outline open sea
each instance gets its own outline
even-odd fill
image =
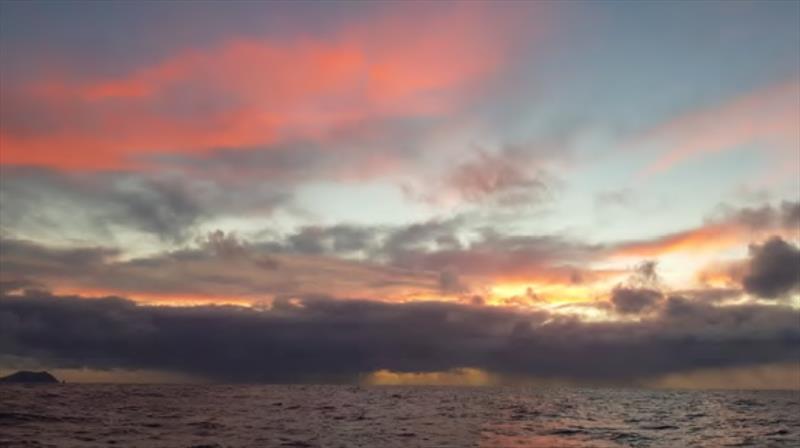
[[[637,389],[394,387],[243,385],[100,385],[70,384],[62,385],[0,385],[0,447],[375,447],[800,447],[800,392],[700,391],[658,391]]]

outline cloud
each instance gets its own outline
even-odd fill
[[[435,9],[424,15],[393,11],[358,25],[343,26],[325,38],[309,35],[262,38],[235,38],[167,55],[158,62],[143,64],[112,76],[82,76],[57,67],[33,75],[28,83],[2,89],[1,164],[46,166],[66,170],[146,169],[149,159],[160,154],[206,155],[221,148],[244,150],[268,146],[279,149],[279,143],[298,140],[325,141],[354,126],[380,119],[437,117],[456,112],[480,90],[480,85],[503,64],[510,41],[485,26],[486,10],[477,6],[464,5]]]
[[[783,214],[783,226],[789,228],[793,228],[800,231],[800,201],[796,202],[784,201],[781,205],[782,210]]]
[[[748,292],[764,298],[777,298],[785,295],[790,292],[800,289],[800,248],[793,245],[776,236],[769,239],[761,245],[756,244],[750,245],[750,258],[747,272],[742,281],[744,289]]]
[[[661,301],[663,297],[660,291],[649,289],[636,289],[621,287],[617,287],[612,291],[611,298],[611,302],[617,312],[624,314],[639,314],[653,309]]]
[[[201,179],[172,174],[150,175],[120,172],[81,176],[40,168],[1,167],[0,172],[4,181],[0,184],[0,199],[4,211],[0,216],[0,225],[7,232],[48,240],[57,236],[59,240],[84,240],[112,242],[123,231],[149,235],[162,242],[173,243],[183,242],[194,235],[197,227],[214,217],[230,214],[268,214],[277,207],[288,202],[289,196],[279,183],[253,193],[253,186],[222,185],[211,179]]]
[[[477,291],[495,283],[522,281],[530,284],[556,284],[571,285],[586,284],[621,275],[621,271],[610,269],[591,269],[588,265],[606,255],[605,246],[588,244],[558,235],[523,235],[501,232],[474,222],[470,215],[458,215],[448,219],[434,219],[402,226],[338,226],[301,228],[297,232],[256,244],[265,249],[286,253],[310,253],[365,261],[410,271],[437,273],[442,292],[485,293]],[[348,235],[349,250],[336,250],[337,240]]]
[[[398,226],[337,224],[332,226],[303,226],[284,234],[270,229],[257,237],[243,238],[234,233],[215,230],[175,250],[164,250],[141,256],[126,255],[112,245],[53,247],[20,238],[0,239],[0,255],[6,280],[30,279],[58,291],[125,295],[138,300],[176,303],[183,302],[258,303],[279,295],[325,294],[338,297],[364,296],[387,301],[426,300],[433,298],[468,301],[479,295],[485,303],[497,304],[516,296],[515,305],[539,306],[552,300],[596,301],[612,285],[625,276],[625,270],[598,267],[612,255],[655,256],[672,251],[747,244],[744,235],[756,236],[782,224],[790,214],[794,203],[785,202],[780,208],[757,208],[758,219],[753,218],[755,212],[730,213],[698,229],[645,241],[610,244],[590,244],[560,235],[520,235],[489,228],[465,215]],[[648,309],[649,296],[643,290],[663,290],[653,261],[638,264],[635,274],[620,286],[616,299],[618,311],[629,313]],[[62,262],[66,254],[77,251],[106,254],[90,261]],[[710,270],[702,277],[707,284],[737,288],[740,281],[719,283]],[[716,233],[719,228],[730,229],[730,241]],[[764,230],[752,231],[756,224]]]
[[[435,219],[413,224],[393,230],[386,237],[382,251],[388,254],[390,258],[394,258],[396,254],[413,250],[426,250],[432,246],[438,249],[457,249],[463,247],[456,233],[464,226],[465,222],[463,218],[457,217],[456,218],[441,220]]]
[[[345,255],[365,252],[373,248],[377,237],[378,230],[374,228],[340,224],[331,227],[311,226],[302,227],[287,237],[282,249],[286,251],[309,254],[319,254],[328,253],[340,255]]]
[[[727,223],[705,225],[692,229],[677,232],[647,240],[635,241],[622,243],[617,246],[616,253],[621,256],[652,257],[674,252],[701,252],[725,248],[742,243],[742,232],[739,227]]]
[[[459,239],[446,239],[442,246],[434,245],[433,239],[420,239],[412,245],[408,240],[405,245],[387,244],[385,248],[389,260],[397,266],[408,267],[414,266],[427,269],[435,269],[439,267],[447,267],[455,270],[461,274],[499,278],[525,278],[532,279],[544,277],[550,274],[572,280],[583,264],[602,252],[602,247],[588,244],[557,235],[537,235],[533,236],[502,233],[490,228],[481,228],[479,233],[463,241]],[[435,241],[442,241],[444,235],[438,233]],[[390,240],[393,244],[397,240]]]
[[[104,265],[117,259],[122,253],[117,249],[102,247],[51,248],[25,241],[10,239],[0,239],[0,255],[3,269],[0,273],[3,277],[12,277],[11,280],[21,279],[34,276],[34,280],[45,279],[50,275],[82,277],[93,274],[92,269],[101,269]]]
[[[795,235],[798,228],[798,213],[800,213],[800,202],[784,201],[777,206],[768,204],[755,208],[749,207],[737,208],[723,206],[717,214],[713,216],[702,225],[691,229],[680,231],[646,240],[622,242],[614,245],[612,252],[620,256],[653,257],[674,252],[703,252],[723,249],[744,244],[769,234],[779,233],[780,234]]]
[[[487,228],[475,229],[467,218],[458,217],[446,220],[433,220],[402,226],[368,226],[346,225],[301,227],[289,233],[265,232],[260,240],[245,240],[234,233],[217,230],[194,239],[194,244],[133,257],[111,246],[51,246],[20,238],[0,238],[0,262],[9,281],[29,277],[57,291],[126,295],[138,300],[164,302],[186,302],[257,303],[277,295],[322,293],[334,296],[367,296],[389,301],[426,299],[448,296],[454,300],[468,300],[473,294],[483,295],[498,282],[526,282],[510,294],[517,295],[527,287],[555,284],[570,285],[587,284],[621,274],[612,270],[593,270],[587,265],[605,252],[603,248],[552,235],[526,236],[499,233]],[[90,262],[61,262],[65,252],[80,251],[106,251],[111,255]]]
[[[641,262],[635,266],[627,282],[629,286],[641,288],[643,287],[658,288],[660,285],[660,278],[657,272],[657,268],[658,264],[657,261],[651,260],[646,260]]]
[[[463,281],[456,272],[449,270],[443,270],[440,274],[439,283],[441,292],[444,294],[463,294],[469,292],[469,288]]]
[[[525,158],[506,150],[499,154],[491,154],[481,150],[474,159],[466,161],[454,167],[447,176],[446,185],[451,189],[465,202],[476,202],[491,201],[502,206],[519,206],[539,203],[549,196],[550,190],[548,175],[540,168],[532,165]]]
[[[0,219],[3,227],[11,230],[47,227],[69,232],[71,228],[63,229],[71,223],[78,227],[99,230],[104,233],[110,233],[109,227],[118,224],[157,235],[166,240],[181,238],[186,228],[194,224],[204,213],[199,204],[184,185],[170,181],[125,176],[82,178],[39,169],[17,169],[5,167],[1,170],[5,181],[0,188],[0,194],[5,211]]]
[[[3,279],[4,275],[0,275],[0,294],[13,293],[13,292],[22,291],[26,289],[42,289],[42,285],[36,282],[26,278],[17,278]]]
[[[560,169],[568,152],[566,143],[560,142],[553,152],[547,153],[545,149],[550,150],[553,143],[544,139],[527,145],[505,145],[498,149],[491,151],[480,148],[469,151],[466,157],[458,155],[455,163],[446,162],[439,179],[432,181],[429,175],[415,181],[407,181],[400,185],[409,198],[436,206],[453,206],[476,205],[501,209],[505,208],[517,210],[521,207],[530,208],[539,206],[553,199],[556,189],[560,184],[558,178],[552,174]]]
[[[662,304],[664,296],[661,290],[662,285],[657,272],[657,262],[652,260],[646,260],[635,266],[625,283],[616,285],[611,292],[610,301],[615,311],[621,314],[640,314],[652,311]]]
[[[324,293],[334,296],[372,295],[387,300],[404,300],[418,294],[439,294],[439,271],[412,270],[356,260],[350,260],[321,255],[266,250],[258,245],[239,240],[234,235],[215,230],[193,247],[134,258],[122,258],[119,250],[107,248],[60,248],[43,246],[30,241],[13,239],[0,239],[0,262],[3,266],[1,279],[8,281],[29,278],[58,291],[89,291],[105,294],[124,294],[143,301],[191,304],[199,302],[257,304],[279,295]]]
[[[646,169],[646,173],[661,172],[686,161],[718,152],[737,149],[747,145],[756,145],[777,155],[777,160],[785,164],[782,169],[797,170],[797,149],[800,145],[800,136],[797,132],[797,124],[800,120],[800,80],[792,79],[778,84],[774,84],[714,106],[689,112],[652,130],[640,139],[647,141],[654,141],[672,148]]]
[[[661,312],[637,322],[588,322],[541,313],[431,302],[391,304],[365,300],[337,300],[316,296],[287,297],[276,300],[268,311],[234,307],[150,307],[115,297],[89,299],[73,296],[55,296],[42,292],[29,292],[23,296],[5,295],[0,300],[0,351],[12,359],[34,359],[43,365],[62,368],[123,369],[153,369],[201,376],[223,381],[356,381],[363,374],[385,370],[396,372],[440,372],[467,367],[503,376],[557,378],[594,382],[628,383],[684,371],[791,362],[797,359],[800,330],[796,325],[799,313],[788,306],[746,305],[716,307],[682,298],[670,298]]]
[[[602,247],[585,244],[555,235],[529,236],[502,233],[486,227],[476,227],[467,214],[448,219],[434,219],[402,226],[363,226],[341,225],[326,227],[303,227],[292,233],[255,244],[263,249],[283,253],[300,253],[363,260],[404,269],[437,273],[443,285],[459,285],[458,289],[466,289],[467,277],[481,277],[485,280],[523,278],[532,281],[538,280],[571,283],[589,282],[605,274],[580,267],[603,251]]]
[[[789,201],[785,200],[776,205],[767,204],[757,207],[744,207],[738,208],[725,205],[721,206],[719,212],[712,220],[721,222],[725,221],[737,224],[751,230],[772,230],[776,229],[797,230],[800,226],[800,201]]]

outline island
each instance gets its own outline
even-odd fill
[[[7,376],[0,377],[0,383],[24,383],[47,384],[56,384],[61,382],[48,372],[44,371],[35,372],[33,371],[19,371]]]

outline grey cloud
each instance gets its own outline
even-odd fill
[[[11,238],[0,239],[0,261],[6,274],[11,278],[31,277],[45,285],[78,287],[130,293],[236,297],[249,300],[261,295],[325,292],[332,295],[366,290],[378,293],[376,287],[390,293],[469,291],[465,277],[520,276],[578,281],[594,278],[594,273],[581,268],[582,264],[602,253],[602,247],[580,244],[558,236],[529,236],[507,235],[487,229],[471,232],[462,218],[448,220],[436,220],[404,226],[360,226],[304,227],[293,233],[255,242],[246,241],[233,234],[217,230],[195,240],[196,246],[130,259],[118,259],[121,254],[117,249],[98,247],[62,249]],[[471,235],[463,240],[460,234],[465,231]]]
[[[661,290],[661,282],[657,270],[658,263],[653,260],[645,260],[634,266],[629,276],[624,283],[616,286],[611,292],[610,301],[615,311],[622,314],[640,314],[650,312],[654,310],[663,303],[664,296]]]
[[[0,294],[10,293],[27,289],[42,289],[42,285],[32,280],[25,278],[20,278],[4,279],[0,275]]]
[[[246,249],[241,241],[232,232],[227,234],[221,230],[218,229],[208,234],[205,240],[200,239],[200,243],[212,251],[219,256],[227,258],[232,258],[244,256],[246,252]]]
[[[4,180],[0,186],[0,199],[3,204],[4,212],[0,221],[3,227],[10,230],[42,229],[49,227],[68,234],[73,228],[92,229],[97,233],[112,234],[114,225],[153,234],[164,240],[180,240],[186,236],[186,231],[206,214],[193,192],[184,184],[175,180],[155,179],[132,175],[118,174],[99,174],[91,176],[78,176],[42,169],[3,167]]]
[[[150,175],[119,172],[107,172],[81,176],[44,169],[17,167],[1,167],[3,181],[0,185],[0,201],[4,209],[0,217],[0,227],[13,234],[56,235],[60,238],[85,239],[112,241],[121,228],[149,234],[165,242],[183,242],[191,236],[198,225],[214,216],[251,211],[256,208],[263,213],[289,201],[286,193],[278,189],[259,190],[255,185],[225,185],[178,175]]]
[[[657,272],[658,262],[654,260],[645,260],[636,265],[633,269],[633,271],[627,280],[627,284],[635,288],[646,288],[659,289],[661,281]]]
[[[323,245],[322,236],[318,230],[318,229],[308,227],[301,229],[298,233],[289,236],[288,241],[291,248],[300,253],[317,254],[323,253],[325,250],[325,246]]]
[[[374,235],[367,229],[344,225],[338,225],[331,228],[332,238],[332,247],[334,251],[348,253],[368,250],[372,246]]]
[[[7,359],[32,359],[52,367],[139,368],[184,372],[225,381],[299,382],[304,381],[356,381],[361,374],[379,369],[402,371],[437,371],[467,366],[513,376],[559,377],[594,382],[624,383],[647,377],[701,368],[740,366],[776,362],[794,362],[800,354],[800,328],[796,325],[799,313],[787,306],[744,305],[716,307],[677,297],[670,298],[657,316],[637,322],[586,322],[539,312],[516,312],[505,309],[438,303],[388,304],[364,300],[334,300],[317,296],[288,297],[277,300],[269,311],[231,307],[150,308],[119,298],[87,300],[70,296],[54,296],[40,291],[21,296],[8,295],[0,297],[0,352]]]
[[[507,150],[497,154],[492,154],[482,151],[477,154],[475,158],[462,163],[453,168],[447,177],[446,184],[457,191],[462,198],[469,202],[493,201],[499,205],[508,206],[517,206],[541,202],[550,193],[546,175],[542,168],[536,166],[513,151]]]
[[[275,252],[323,255],[331,255],[346,257],[357,255],[380,261],[392,260],[394,254],[409,250],[447,249],[460,248],[461,244],[456,234],[466,223],[460,218],[443,220],[433,220],[401,226],[375,226],[340,224],[332,226],[304,226],[287,235],[271,235],[268,239],[255,243],[254,246]]]
[[[777,298],[800,288],[800,248],[786,242],[776,235],[760,245],[755,244],[750,246],[750,258],[747,273],[742,281],[743,286],[746,291],[761,297],[770,298]]]
[[[181,253],[177,253],[179,259],[181,255],[185,258],[195,259],[203,258],[206,254],[211,253],[222,259],[224,263],[239,261],[244,261],[249,262],[260,268],[269,269],[278,269],[281,264],[267,253],[262,253],[237,237],[235,233],[226,233],[218,229],[207,234],[206,239],[199,239],[200,246],[203,250],[198,252],[196,251],[186,250]],[[215,278],[225,278],[221,274]]]
[[[293,233],[257,243],[253,246],[276,252],[339,256],[347,259],[357,254],[356,258],[406,269],[429,271],[451,270],[464,275],[484,275],[520,273],[534,273],[538,270],[555,270],[564,276],[580,280],[584,272],[577,266],[602,254],[605,248],[599,245],[584,244],[556,235],[528,236],[502,233],[491,228],[484,227],[475,229],[467,216],[458,216],[450,219],[433,220],[402,226],[356,226],[340,225],[329,227],[304,227]]]
[[[748,207],[736,208],[728,206],[722,206],[720,212],[713,219],[724,221],[733,222],[751,229],[758,230],[767,230],[782,229],[800,231],[800,202],[794,201],[783,201],[777,205],[765,204],[758,207]]]
[[[412,286],[419,291],[439,291],[437,273],[406,269],[362,261],[323,256],[269,250],[259,245],[239,240],[235,235],[216,230],[200,240],[195,247],[129,259],[120,258],[117,250],[106,248],[87,248],[65,249],[43,246],[29,241],[10,239],[0,239],[0,264],[2,268],[0,280],[10,281],[29,277],[44,285],[52,287],[76,287],[110,291],[124,291],[132,295],[143,294],[202,298],[217,297],[254,301],[280,294],[301,294],[325,292],[334,296],[361,290],[390,296],[394,293],[400,294]]]
[[[395,254],[407,251],[428,249],[433,245],[437,248],[450,249],[458,249],[462,246],[455,233],[466,223],[461,219],[455,218],[446,220],[431,220],[426,222],[413,224],[393,229],[387,234],[381,251],[392,259]]]
[[[703,303],[711,305],[720,304],[732,299],[741,299],[742,291],[740,288],[711,288],[689,289],[675,291],[671,294],[675,296],[690,298],[694,303]]]
[[[119,205],[119,209],[111,212],[112,219],[119,223],[132,223],[142,231],[156,235],[164,239],[179,241],[186,238],[186,232],[203,217],[210,213],[203,209],[196,195],[192,194],[183,182],[175,180],[143,180],[130,181],[130,186],[120,185],[111,189],[107,199],[108,203]]]
[[[439,280],[439,284],[441,292],[447,294],[463,294],[469,292],[469,287],[463,282],[458,273],[452,270],[444,270],[440,273]]]
[[[391,250],[388,254],[393,263],[399,266],[426,269],[438,269],[445,267],[456,270],[463,275],[491,276],[495,275],[536,277],[545,274],[552,274],[564,277],[566,281],[583,277],[584,272],[578,267],[602,253],[602,247],[580,243],[563,237],[551,235],[535,236],[524,236],[509,234],[502,234],[490,229],[484,229],[477,237],[460,247],[436,249],[428,249],[422,246]]]
[[[562,143],[557,144],[554,151],[548,151],[543,148],[552,149],[552,142],[540,141],[524,145],[503,145],[494,150],[476,148],[446,166],[438,173],[427,173],[425,177],[400,183],[404,193],[411,199],[436,205],[449,204],[456,200],[462,205],[478,205],[481,209],[498,214],[514,209],[518,213],[524,208],[526,212],[539,208],[552,200],[561,184],[560,179],[554,173],[560,172],[567,152]]]
[[[638,314],[655,308],[662,299],[662,295],[660,291],[649,289],[637,289],[617,287],[612,292],[610,300],[616,311],[625,314]]]
[[[783,219],[783,225],[787,228],[793,229],[800,232],[800,201],[796,202],[785,201],[781,203],[781,208]]]
[[[29,241],[9,239],[0,239],[0,278],[8,277],[12,280],[30,277],[34,280],[52,275],[79,278],[99,274],[105,264],[113,260],[121,254],[119,250],[102,247],[56,248],[48,248]]]
[[[312,254],[332,253],[344,255],[368,251],[373,246],[379,230],[373,227],[362,227],[350,225],[338,225],[330,227],[308,226],[300,228],[296,233],[289,235],[286,242],[283,246],[284,250],[301,253]]]

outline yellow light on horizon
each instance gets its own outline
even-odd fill
[[[594,300],[596,288],[589,285],[546,284],[531,282],[511,282],[491,285],[489,302],[492,304],[502,304],[509,299],[516,298],[534,304],[541,302],[549,304],[555,304],[585,302]]]

